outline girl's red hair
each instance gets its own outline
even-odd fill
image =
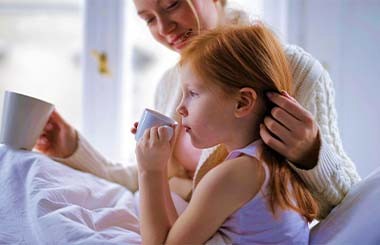
[[[272,106],[264,94],[268,91],[286,91],[291,95],[292,77],[288,62],[281,44],[270,30],[261,23],[257,23],[247,26],[231,26],[218,28],[204,33],[194,38],[181,54],[180,65],[189,64],[193,72],[200,78],[205,81],[216,83],[227,91],[235,91],[245,87],[253,88],[258,93],[258,98],[265,102],[266,108],[262,115],[262,121],[266,114],[270,113]],[[265,161],[270,169],[271,175],[269,185],[270,193],[268,197],[270,208],[275,215],[277,208],[286,209],[292,209],[298,212],[310,221],[317,216],[318,207],[312,195],[298,175],[291,169],[286,159],[266,146],[263,153]],[[219,159],[212,160],[224,161],[225,154],[217,154]]]

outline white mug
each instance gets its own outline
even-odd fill
[[[16,149],[32,150],[35,144],[50,116],[50,115],[54,109],[54,105],[44,101],[29,96],[9,91],[5,91],[0,138],[0,143],[4,144]]]
[[[169,134],[169,138],[170,140],[173,135],[173,130],[172,125],[176,124],[176,121],[171,118],[164,115],[156,111],[149,109],[146,108],[143,112],[143,113],[139,122],[135,136],[135,140],[138,141],[143,135],[145,131],[146,130],[152,128],[150,127],[159,126],[167,126],[167,129]]]

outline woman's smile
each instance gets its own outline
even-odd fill
[[[189,30],[182,34],[177,36],[171,40],[169,42],[170,46],[174,49],[180,50],[181,49],[186,46],[187,42],[191,36],[194,30],[190,29]]]

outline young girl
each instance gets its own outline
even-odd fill
[[[282,47],[271,32],[263,24],[258,23],[252,26],[232,26],[214,30],[194,38],[180,55],[182,99],[177,109],[182,121],[180,125],[190,137],[193,145],[198,148],[206,148],[221,144],[223,150],[216,151],[212,157],[220,160],[195,183],[192,197],[186,210],[180,215],[176,212],[170,195],[166,172],[167,165],[174,142],[169,142],[168,135],[165,129],[155,127],[145,132],[136,149],[139,171],[141,222],[141,233],[144,244],[200,244],[205,242],[217,232],[223,235],[228,242],[234,244],[259,244],[270,243],[293,244],[308,244],[309,232],[307,222],[317,216],[317,205],[302,181],[292,170],[283,157],[270,150],[260,139],[260,129],[268,113],[282,113],[274,108],[265,95],[268,91],[285,92],[291,89],[291,73]]]
[[[275,116],[268,114],[260,131],[264,143],[288,159],[288,163],[309,188],[318,203],[320,219],[326,217],[333,207],[340,203],[352,186],[360,180],[355,165],[345,152],[340,137],[334,100],[334,86],[329,74],[315,58],[301,48],[293,45],[284,45],[286,57],[289,62],[293,84],[292,97],[276,93],[270,98],[277,108]],[[135,10],[146,23],[153,40],[179,53],[200,33],[227,24],[248,24],[248,14],[229,7],[228,0],[134,0]],[[137,166],[126,166],[121,163],[116,163],[104,156],[100,152],[57,113],[53,113],[36,145],[38,150],[69,166],[122,185],[134,192],[139,189]],[[200,151],[191,147],[188,135],[182,130],[178,135],[169,166],[176,166],[170,175],[170,188],[187,200],[193,184],[193,180],[197,183],[210,166],[214,166],[213,157],[217,155],[214,148],[203,150],[199,160]],[[181,99],[178,65],[175,65],[165,73],[158,85],[155,94],[154,109],[175,119],[181,118],[175,110]],[[201,164],[196,171],[198,159]]]

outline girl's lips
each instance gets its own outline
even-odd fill
[[[189,133],[188,132],[192,129],[191,128],[185,125],[183,125],[183,126],[185,130],[185,132]]]

